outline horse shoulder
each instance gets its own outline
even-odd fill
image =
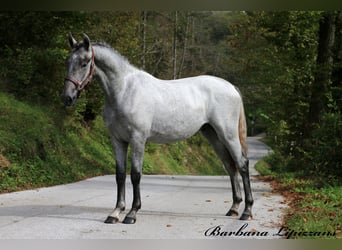
[[[153,112],[153,110],[151,110],[154,106],[152,102],[152,99],[149,93],[148,82],[151,80],[145,74],[141,74],[139,71],[128,75],[124,78],[124,87],[121,92],[117,103],[115,108],[120,120],[125,123],[127,122],[137,127],[145,128],[149,123],[149,118]]]

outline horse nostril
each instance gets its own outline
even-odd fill
[[[73,99],[71,97],[67,97],[66,100],[67,104],[70,105],[72,104]]]
[[[66,106],[71,106],[73,102],[73,98],[69,96],[64,96],[63,95],[62,100]]]

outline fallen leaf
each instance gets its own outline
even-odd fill
[[[303,221],[306,222],[309,220],[305,217],[303,217]]]
[[[171,224],[167,224],[166,227],[172,227],[172,225]]]
[[[206,202],[213,202],[210,200],[206,200]]]

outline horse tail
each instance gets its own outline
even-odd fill
[[[239,127],[238,125],[239,132],[239,136],[240,142],[242,149],[243,152],[246,157],[247,155],[247,150],[248,152],[247,143],[247,128],[245,114],[243,104],[241,104],[239,120]]]
[[[243,102],[242,100],[242,96],[240,90],[236,87],[235,87],[236,89],[239,93],[241,98],[241,102],[239,120],[238,130],[240,143],[242,150],[245,156],[247,157],[247,150],[248,152],[247,143],[247,128],[246,119],[245,115]]]

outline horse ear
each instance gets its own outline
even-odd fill
[[[69,44],[71,48],[74,48],[76,46],[77,42],[73,37],[70,31],[68,36],[69,42]]]
[[[86,49],[88,50],[90,45],[90,40],[88,36],[84,33],[83,36],[84,40],[83,41]]]

